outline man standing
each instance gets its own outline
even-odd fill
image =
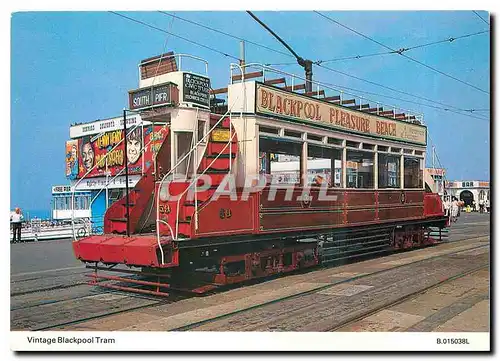
[[[484,200],[482,197],[479,201],[479,206],[481,215],[484,211]]]
[[[13,243],[20,242],[21,242],[21,228],[23,217],[20,208],[15,208],[15,212],[11,214],[10,218],[11,224],[12,222],[13,234]],[[17,236],[17,242],[16,239],[16,234]]]

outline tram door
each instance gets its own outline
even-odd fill
[[[179,131],[175,132],[174,141],[174,161],[173,166],[178,165],[174,171],[177,179],[182,178],[186,179],[192,174],[192,170],[194,158],[194,152],[190,152],[193,146],[193,132],[185,131]]]

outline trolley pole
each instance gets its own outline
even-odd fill
[[[304,68],[306,80],[305,87],[305,92],[312,92],[313,68],[313,62],[310,60],[301,58],[283,39],[282,39],[274,32],[263,22],[256,16],[250,11],[247,11],[248,14],[262,26],[278,40],[284,46],[291,52],[296,59],[298,64]]]
[[[124,134],[124,147],[125,173],[125,177],[126,205],[126,234],[128,238],[130,235],[130,229],[129,224],[130,226],[129,211],[129,183],[128,170],[127,147],[127,138],[126,115],[126,109],[124,109],[123,112],[123,118],[124,126],[123,124]]]

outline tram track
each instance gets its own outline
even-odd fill
[[[70,288],[75,287],[82,285],[87,285],[88,283],[89,282],[85,282],[81,281],[83,282],[72,283],[72,284],[59,285],[43,288],[31,290],[16,292],[10,294],[11,297],[22,296],[36,293],[40,293],[44,292]]]
[[[411,262],[384,269],[366,274],[362,274],[344,279],[339,281],[329,283],[309,290],[278,298],[266,302],[241,309],[204,320],[195,322],[179,327],[174,328],[169,331],[188,331],[208,324],[217,321],[246,313],[247,312],[263,308],[270,305],[273,305],[296,298],[314,294],[332,287],[379,275],[399,269],[416,265],[433,260],[465,252],[489,247],[489,243],[468,248],[453,251]],[[419,294],[426,290],[420,290],[414,293]],[[483,268],[487,266],[482,264],[479,268]],[[303,306],[308,308],[308,305]],[[472,240],[471,238],[466,241]]]
[[[379,271],[353,277],[333,283],[304,292],[300,292],[289,296],[276,299],[271,301],[219,316],[173,329],[175,331],[182,331],[192,329],[211,322],[272,304],[278,303],[292,298],[314,293],[335,285],[346,283],[392,270],[402,267],[406,267],[426,261],[453,254],[482,248],[489,247],[489,244],[477,244],[473,247],[468,247],[464,248],[460,243],[484,239],[484,237],[480,236],[472,238],[450,242],[449,245],[462,248],[458,250],[454,250],[420,260],[393,267]],[[44,321],[41,325],[28,328],[31,330],[38,331],[62,328],[83,323],[87,321],[95,320],[134,311],[166,305],[188,297],[173,294],[169,299],[163,299],[159,300],[153,297],[147,297],[127,294],[126,297],[130,300],[134,299],[137,300],[152,301],[145,304],[131,306],[109,312],[98,312],[94,315],[48,324]],[[86,299],[91,299],[97,295],[84,295],[84,296],[65,299],[52,302],[45,302],[12,309],[10,311],[21,311],[24,309],[36,309],[39,307],[65,302],[65,303],[80,302]],[[108,291],[99,293],[118,294],[119,292]],[[333,268],[331,265],[323,269]]]
[[[407,295],[405,295],[390,303],[382,305],[373,309],[368,312],[362,314],[351,318],[342,322],[342,323],[335,325],[334,327],[323,330],[325,332],[333,332],[362,320],[379,312],[382,310],[387,309],[416,298],[422,294],[431,290],[439,287],[456,280],[478,272],[490,266],[486,263],[472,269],[464,271],[449,277],[434,284],[419,290]]]
[[[159,297],[150,297],[138,294],[126,294],[122,292],[114,291],[100,290],[102,291],[91,291],[91,294],[75,296],[76,297],[70,297],[56,300],[52,300],[30,304],[18,307],[14,307],[9,310],[12,311],[17,311],[26,309],[39,307],[48,305],[52,305],[58,303],[62,303],[76,300],[80,300],[88,298],[92,298],[99,295],[103,294],[118,295],[125,295],[128,297],[153,301],[157,301]]]
[[[123,314],[129,312],[169,304],[175,302],[174,300],[162,300],[151,304],[141,305],[111,312],[107,312],[86,317],[74,320],[67,321],[35,328],[31,329],[31,331],[41,331],[55,329],[67,326],[79,324],[84,322],[102,318],[119,314]]]

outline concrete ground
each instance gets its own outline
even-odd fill
[[[471,270],[488,265],[489,247],[488,237],[483,237],[475,240],[449,243],[434,247],[396,254],[376,259],[289,276],[200,298],[189,298],[171,304],[134,311],[59,328],[67,330],[88,330],[164,331],[187,327],[197,331],[324,331],[331,330],[354,317],[362,316],[385,305],[389,305],[402,296],[411,295],[466,270]],[[458,281],[461,288],[443,285],[437,292],[450,288],[451,292],[446,303],[440,296],[427,295],[426,303],[422,303],[419,310],[410,312],[411,307],[403,303],[393,309],[389,307],[382,315],[386,326],[380,326],[379,330],[386,330],[392,323],[386,319],[392,315],[407,314],[411,321],[405,321],[404,326],[409,327],[444,308],[464,302],[472,308],[482,301],[489,302],[484,292],[488,286],[489,280],[484,273],[474,274],[474,281],[467,279]],[[437,327],[455,327],[456,332],[469,330],[468,324],[447,324],[435,322]],[[483,330],[489,326],[483,317],[474,328]],[[457,315],[468,310],[455,305],[451,314]],[[476,254],[456,253],[473,248]],[[461,299],[469,296],[466,291],[472,295],[478,292],[477,298]],[[470,288],[477,280],[478,291]],[[451,317],[438,319],[451,322]]]
[[[451,227],[449,238],[450,243],[415,251],[407,252],[344,266],[294,275],[218,293],[208,297],[184,299],[167,305],[151,307],[59,328],[62,329],[99,330],[166,330],[185,326],[193,322],[225,314],[233,311],[311,290],[353,277],[424,259],[440,253],[463,249],[476,245],[488,243],[489,229],[489,214],[463,213],[458,222]],[[11,244],[11,327],[18,329],[28,329],[60,320],[84,317],[118,307],[126,307],[154,302],[140,299],[120,298],[120,294],[96,296],[103,290],[85,285],[84,272],[88,272],[81,263],[74,258],[70,240],[51,241]],[[489,314],[484,308],[490,304],[486,298],[472,304],[475,298],[452,301],[453,294],[444,307],[452,307],[443,312],[453,316],[435,327],[459,328],[469,324],[472,330],[485,330],[485,320]],[[422,311],[413,311],[408,304],[404,309],[402,305],[386,310],[410,315],[419,322],[430,316]],[[476,326],[467,323],[470,317],[481,317]],[[476,274],[472,279],[488,283],[483,272],[481,277]],[[389,287],[391,282],[378,279],[379,286]],[[475,291],[463,288],[464,296],[473,295]],[[29,293],[34,290],[52,288],[57,288],[46,292]],[[485,235],[481,240],[459,241]],[[405,285],[405,293],[414,290],[411,285]],[[425,305],[433,302],[431,298],[424,302],[424,298],[419,298]],[[81,297],[85,297],[85,308],[81,303]],[[472,305],[464,311],[463,304]],[[361,282],[357,286],[371,286]],[[472,260],[479,255],[468,255]],[[450,274],[442,268],[443,275]],[[40,306],[35,306],[39,303],[48,303]]]

